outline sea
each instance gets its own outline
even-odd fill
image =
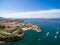
[[[25,32],[25,34],[24,38],[18,41],[13,42],[9,43],[0,44],[1,45],[60,45],[60,19],[56,18],[58,19],[45,19],[41,18],[43,19],[37,18],[33,18],[29,19],[30,18],[26,19],[21,19],[25,21],[22,23],[28,23],[26,22],[31,23],[35,25],[38,25],[41,29],[42,31],[41,32],[37,32],[33,30],[29,30]]]

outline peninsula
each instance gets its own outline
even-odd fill
[[[25,33],[25,31],[30,30],[34,30],[38,32],[41,32],[41,30],[39,26],[31,24],[32,23],[23,23],[23,21],[21,20],[14,20],[6,19],[2,19],[4,20],[0,20],[0,43],[3,42],[9,42],[16,41],[23,38]]]

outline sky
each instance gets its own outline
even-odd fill
[[[60,0],[0,0],[0,17],[11,18],[60,18]]]

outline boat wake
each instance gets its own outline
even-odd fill
[[[49,37],[53,36],[55,38],[59,37],[57,36],[59,33],[58,29],[55,33],[55,34],[50,33],[52,34],[49,33],[51,32],[47,32],[45,37],[46,39],[49,35]]]
[[[47,32],[45,38],[47,38],[49,36],[50,32]]]
[[[43,39],[51,38],[55,39],[58,38],[59,30],[58,32],[58,28],[55,33],[53,32],[47,32],[44,37]],[[38,40],[41,40],[39,37]]]

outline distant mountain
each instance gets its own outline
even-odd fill
[[[0,17],[0,21],[1,20],[6,18]]]
[[[4,18],[2,17],[0,17],[0,18]]]

